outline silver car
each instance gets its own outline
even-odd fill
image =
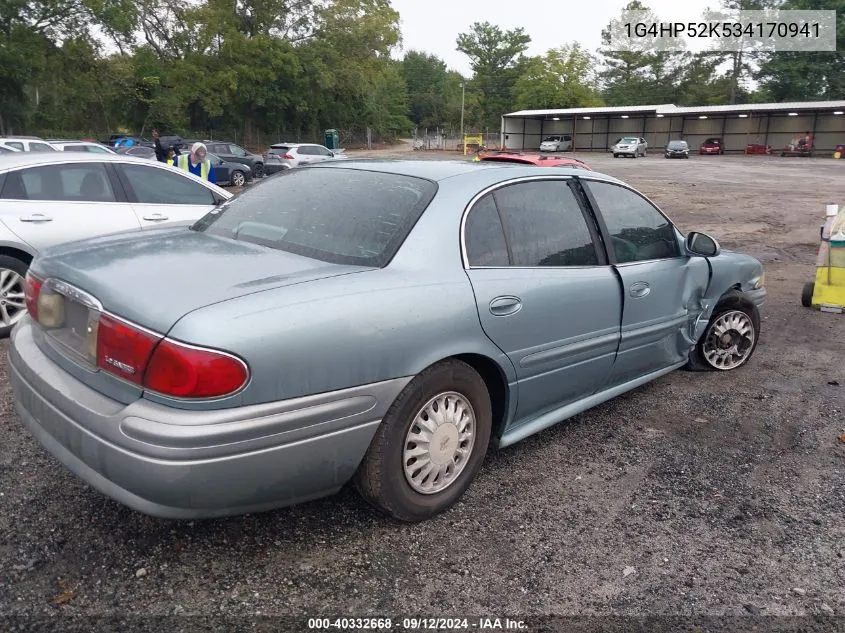
[[[300,166],[332,160],[344,159],[348,158],[342,150],[331,151],[323,145],[304,143],[278,143],[271,146],[264,155],[265,161],[265,172],[269,174]]]
[[[176,171],[162,164],[111,153],[70,152],[66,150],[52,153],[17,153],[0,155],[0,290],[0,336],[5,337],[25,312],[24,295],[24,276],[33,257],[42,249],[61,243],[116,232],[150,228],[180,222],[192,222],[233,195],[192,175]]]
[[[614,144],[611,149],[614,158],[621,156],[629,156],[633,158],[640,156],[646,156],[648,145],[645,139],[641,137],[623,137]]]
[[[548,136],[543,139],[540,146],[540,151],[545,152],[551,152],[568,151],[572,149],[572,139],[571,135],[554,135],[552,136]]]
[[[285,172],[241,193],[189,227],[104,237],[49,249],[35,259],[26,280],[29,314],[12,332],[9,375],[21,421],[53,455],[97,490],[141,512],[172,518],[210,517],[260,511],[332,494],[352,480],[366,501],[405,522],[427,519],[455,504],[477,475],[489,446],[506,447],[587,409],[680,368],[728,371],[744,366],[758,345],[764,289],[762,264],[750,256],[722,250],[713,238],[694,232],[684,236],[652,202],[622,182],[590,170],[445,161],[339,161]]]

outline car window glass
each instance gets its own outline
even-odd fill
[[[435,183],[419,178],[373,171],[334,169],[301,169],[279,174],[233,198],[224,205],[207,214],[192,227],[196,230],[232,239],[246,241],[332,263],[380,267],[388,264],[438,189]]]
[[[248,154],[244,149],[236,145],[232,144],[229,147],[231,154],[238,157],[244,157]]]
[[[169,168],[165,169],[153,167],[130,165],[122,165],[121,167],[136,197],[137,202],[145,204],[182,204],[213,205],[215,201],[212,192],[203,185],[185,176],[178,175]]]
[[[624,187],[614,184],[591,181],[586,184],[596,201],[611,237],[613,248],[619,263],[657,259],[680,257],[680,250],[675,230],[667,218],[642,196]]]
[[[298,153],[301,155],[307,155],[311,156],[316,154],[313,147],[311,146],[300,146],[298,149]]]
[[[514,266],[525,267],[550,266],[586,266],[598,264],[597,254],[585,220],[576,197],[565,180],[522,183],[508,186],[496,191],[494,195],[503,219],[506,236],[510,244]]]
[[[30,142],[29,146],[31,152],[51,152],[56,150],[52,146],[45,143]]]
[[[47,165],[9,172],[1,197],[7,199],[66,201],[115,202],[116,198],[108,178],[104,165],[97,163],[84,163],[65,165]]]
[[[275,146],[268,149],[268,154],[273,154],[284,155],[290,148],[286,146]]]
[[[333,154],[327,148],[320,146],[315,146],[315,148],[314,148],[319,155],[326,156],[330,156]]]
[[[66,152],[87,152],[89,151],[87,146],[79,145],[65,145],[63,149]]]
[[[94,153],[111,153],[108,149],[98,146],[93,145],[89,146],[86,147],[88,147],[88,151]]]
[[[24,147],[22,143],[18,142],[6,142],[5,144],[10,147],[11,147],[20,151],[23,151]]]
[[[509,258],[501,221],[492,194],[487,194],[474,205],[467,218],[465,229],[465,243],[467,259],[470,266],[485,267],[505,267],[509,265]]]

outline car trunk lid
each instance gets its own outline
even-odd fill
[[[43,278],[54,278],[90,295],[102,304],[103,309],[131,322],[165,335],[181,317],[194,310],[216,303],[257,292],[319,279],[369,270],[367,267],[331,264],[255,244],[196,232],[184,226],[170,229],[153,230],[142,236],[137,234],[113,235],[47,250],[36,262],[36,274]]]

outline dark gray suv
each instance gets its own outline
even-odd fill
[[[263,177],[265,173],[264,164],[264,158],[260,155],[249,152],[242,147],[236,144],[224,141],[214,141],[204,140],[203,142],[206,146],[209,154],[215,154],[224,161],[244,164],[250,167],[255,178],[259,178]],[[186,141],[184,150],[189,152],[193,141]]]

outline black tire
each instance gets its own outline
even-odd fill
[[[230,185],[234,187],[240,187],[246,185],[246,176],[244,172],[239,170],[234,170],[231,175],[230,180]]]
[[[618,158],[618,154],[614,153],[613,156],[613,158]]]
[[[6,270],[14,272],[23,279],[29,267],[28,263],[14,257],[4,255],[0,255],[0,270]],[[4,325],[0,316],[0,338],[5,338],[9,336],[15,324],[8,325]],[[20,283],[20,291],[23,292],[23,282]],[[4,297],[0,297],[0,302],[4,301]]]
[[[802,307],[812,307],[812,301],[814,293],[815,282],[808,282],[804,284],[802,291],[801,301]]]
[[[754,331],[754,340],[751,348],[744,360],[738,365],[730,369],[721,369],[723,371],[731,371],[744,367],[753,355],[759,342],[760,334],[760,316],[757,307],[742,296],[739,292],[734,291],[725,295],[714,309],[705,331],[690,354],[688,362],[684,369],[691,371],[714,371],[720,369],[710,364],[704,355],[703,349],[713,324],[725,313],[736,311],[743,312],[750,318]]]
[[[264,163],[255,163],[252,168],[254,178],[261,178],[265,175],[264,168]]]
[[[382,512],[400,521],[416,522],[428,519],[445,511],[458,501],[469,487],[481,466],[488,447],[492,426],[491,401],[485,382],[475,370],[461,360],[447,360],[427,368],[409,383],[389,408],[372,441],[363,460],[353,478],[353,483],[363,498]],[[405,439],[417,414],[431,398],[448,391],[457,392],[467,399],[475,412],[476,432],[475,442],[465,467],[452,484],[442,491],[432,494],[425,494],[415,491],[406,480],[402,459]]]

